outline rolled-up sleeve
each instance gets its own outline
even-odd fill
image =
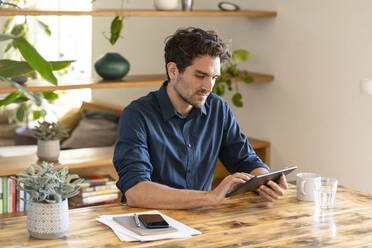
[[[153,170],[148,151],[147,138],[145,123],[142,118],[140,113],[133,107],[127,107],[121,115],[119,122],[118,135],[113,158],[113,162],[116,170],[119,176],[119,179],[116,185],[120,189],[123,194],[122,202],[126,202],[125,193],[126,191],[138,183],[144,181],[151,181],[151,174]]]
[[[244,172],[249,173],[253,170],[257,168],[262,167],[269,171],[269,167],[260,159],[251,146],[246,136],[241,133],[239,126],[229,106],[225,103],[224,109],[225,115],[224,124],[224,128],[222,144],[219,154],[219,158],[226,168],[230,173],[240,172]]]

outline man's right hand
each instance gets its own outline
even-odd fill
[[[231,191],[236,187],[244,183],[254,176],[250,174],[242,172],[238,172],[224,178],[221,182],[215,189],[210,192],[209,191],[209,196],[212,203],[213,201],[213,205],[217,205],[223,202],[226,198],[226,194]]]

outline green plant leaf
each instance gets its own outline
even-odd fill
[[[225,90],[224,85],[222,84],[218,84],[220,85],[215,85],[215,87],[213,89],[213,93],[218,94],[216,95],[222,96],[224,94]]]
[[[37,77],[37,75],[36,70],[35,72],[34,70],[30,72],[23,75],[25,76],[32,79],[36,79]]]
[[[23,122],[25,116],[25,112],[26,104],[22,103],[17,109],[16,114],[16,118],[19,122]]]
[[[6,32],[10,31],[10,25],[14,18],[15,17],[7,17],[2,26],[2,33],[8,33]]]
[[[233,104],[238,107],[242,107],[243,106],[243,102],[241,101],[242,97],[243,96],[239,93],[235,93],[233,97],[232,98]]]
[[[114,45],[117,41],[120,36],[121,31],[123,27],[123,18],[121,18],[118,16],[116,16],[113,20],[111,24],[111,34],[110,39],[109,39],[111,44]]]
[[[51,30],[49,26],[44,22],[38,19],[36,19],[36,21],[40,26],[45,33],[49,36],[51,36],[52,32],[51,34]]]
[[[14,25],[11,31],[11,34],[15,36],[23,36],[25,32],[26,28],[26,24],[24,23],[22,24],[18,24]]]
[[[254,81],[254,77],[251,75],[247,73],[244,75],[244,82],[248,83],[252,83]]]
[[[232,83],[231,79],[228,79],[225,81],[228,87],[228,90],[231,91],[232,89]]]
[[[47,100],[49,101],[53,101],[57,99],[58,99],[59,95],[57,93],[50,91],[52,92],[42,92],[43,97]]]
[[[247,50],[243,49],[239,49],[234,51],[233,50],[232,56],[232,60],[233,60],[238,63],[243,62],[249,59],[251,55]]]
[[[12,39],[17,38],[15,36],[7,34],[0,34],[0,41],[3,41]]]
[[[235,77],[239,77],[240,75],[240,70],[238,69],[236,64],[232,64],[226,68],[226,71],[230,76]]]
[[[1,59],[0,62],[0,75],[2,75],[6,77],[13,77],[30,73],[34,71],[34,70],[30,65],[30,64],[24,61],[17,61],[5,59]],[[75,60],[65,60],[63,61],[54,61],[48,62],[52,65],[52,70],[60,70],[65,68],[69,66]]]
[[[27,96],[22,95],[21,96],[14,100],[13,103],[20,103],[25,102],[29,100],[29,98],[25,97]]]
[[[14,39],[15,44],[25,59],[31,66],[33,68],[40,74],[42,78],[51,83],[55,85],[58,83],[57,78],[53,75],[51,63],[50,65],[36,50],[29,42],[22,37],[19,37]]]
[[[4,53],[6,53],[12,48],[14,48],[14,44],[12,41],[8,43],[4,49]]]
[[[0,106],[5,106],[9,105],[9,104],[14,102],[20,94],[19,92],[15,92],[11,93],[4,98],[4,99],[0,101]]]
[[[0,75],[2,75],[6,77],[13,77],[21,75],[26,74],[34,70],[27,62],[22,61],[18,61],[3,59],[1,59],[0,62]]]
[[[33,93],[24,88],[19,84],[16,82],[5,77],[1,75],[0,76],[0,81],[8,82],[9,83],[13,86],[18,89],[18,91],[25,95],[29,97],[32,102],[38,106],[42,105],[41,104],[41,100],[39,96],[35,93]]]
[[[62,61],[49,61],[50,65],[51,64],[53,72],[54,71],[56,71],[64,69],[70,65],[71,65],[72,62],[75,62],[75,60],[64,60]]]
[[[34,121],[39,119],[43,116],[43,112],[39,110],[34,110],[33,112],[32,110],[33,119]]]

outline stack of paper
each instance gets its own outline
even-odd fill
[[[170,225],[178,230],[177,232],[173,232],[153,235],[142,236],[135,233],[127,229],[113,220],[113,217],[124,216],[133,216],[133,213],[128,214],[114,215],[103,215],[99,216],[96,220],[110,227],[113,231],[118,237],[122,241],[149,241],[165,239],[180,238],[185,238],[190,237],[193,235],[200,235],[201,232],[185,225],[163,214],[156,210],[152,211],[148,211],[135,214],[160,214]]]

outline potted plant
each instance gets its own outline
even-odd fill
[[[244,62],[250,58],[250,54],[247,50],[243,49],[239,49],[233,51],[231,60],[227,61],[225,65],[221,69],[221,75],[216,81],[215,85],[213,89],[213,93],[222,96],[225,92],[225,85],[229,91],[233,91],[232,82],[243,81],[247,83],[253,82],[253,77],[246,70],[242,70],[238,69],[237,64],[243,62]],[[242,96],[236,83],[235,85],[235,92],[232,98],[233,104],[238,107],[243,107]]]
[[[60,139],[68,137],[68,131],[61,125],[62,124],[44,121],[42,122],[38,122],[38,126],[36,127],[34,135],[37,139],[37,154],[39,158],[39,161],[57,161],[60,153]]]
[[[27,228],[31,236],[40,239],[54,239],[63,237],[68,230],[69,226],[68,198],[75,196],[79,193],[80,185],[83,181],[77,174],[69,174],[68,167],[59,168],[54,164],[44,162],[41,164],[33,164],[22,172],[17,174],[16,181],[18,188],[27,192],[31,197],[25,201],[29,201],[29,207],[27,211]]]
[[[97,73],[100,76],[105,80],[120,80],[127,75],[130,69],[130,64],[128,60],[118,53],[108,52],[96,61],[94,66]],[[106,39],[108,39],[111,45],[114,46],[119,38],[121,37],[121,33],[123,28],[124,17],[117,16],[111,21],[110,32],[110,37],[108,37],[103,33]],[[124,0],[121,0],[121,10],[124,6]],[[95,0],[92,1],[95,2]]]

